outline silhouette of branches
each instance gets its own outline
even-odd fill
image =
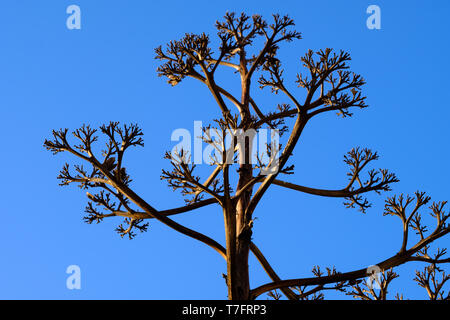
[[[254,299],[266,292],[273,299],[282,299],[279,289],[290,300],[324,299],[326,290],[335,290],[360,299],[383,300],[387,298],[389,284],[398,276],[392,269],[407,262],[421,262],[429,265],[422,271],[417,271],[415,281],[426,290],[431,299],[448,299],[443,286],[450,278],[438,266],[450,262],[445,249],[439,249],[433,257],[427,253],[431,245],[450,231],[446,202],[433,202],[429,208],[431,217],[437,221],[434,228],[423,222],[421,212],[431,199],[423,192],[416,192],[413,196],[403,195],[387,197],[383,215],[397,216],[402,224],[402,240],[398,253],[376,264],[382,270],[376,282],[379,290],[361,279],[370,276],[367,268],[346,272],[339,272],[333,267],[323,271],[318,267],[313,267],[313,277],[282,280],[259,249],[252,241],[253,213],[268,189],[274,185],[313,195],[342,198],[347,208],[357,208],[364,213],[372,206],[366,196],[370,192],[380,193],[391,190],[391,185],[399,181],[396,175],[385,169],[368,169],[380,156],[368,148],[354,148],[343,157],[349,168],[347,184],[337,190],[313,188],[278,179],[280,174],[293,175],[295,165],[288,163],[307,124],[318,115],[335,111],[342,117],[351,117],[354,110],[367,108],[362,89],[366,82],[362,76],[350,70],[350,53],[343,51],[337,52],[330,48],[314,51],[310,50],[301,58],[302,68],[290,82],[279,58],[280,45],[302,38],[290,16],[274,14],[269,22],[259,15],[226,13],[223,19],[215,24],[219,45],[213,49],[210,35],[186,33],[181,39],[172,41],[155,49],[155,58],[161,62],[157,69],[158,76],[165,77],[170,85],[175,86],[187,78],[196,79],[207,87],[222,114],[215,122],[217,129],[210,125],[202,129],[202,141],[214,150],[209,163],[213,169],[204,179],[190,157],[190,150],[176,150],[165,155],[172,169],[162,170],[161,178],[174,190],[179,190],[187,203],[183,206],[159,211],[131,189],[132,180],[124,163],[124,153],[132,147],[144,146],[142,131],[137,124],[121,125],[117,122],[111,122],[96,129],[84,124],[69,135],[69,129],[53,130],[51,139],[45,140],[44,146],[54,154],[67,151],[83,163],[71,165],[65,164],[57,178],[62,186],[75,184],[85,191],[88,201],[84,220],[88,223],[99,223],[110,216],[124,219],[115,230],[123,237],[134,238],[137,232],[146,232],[152,219],[161,222],[172,229],[211,247],[227,261],[226,279],[230,298]],[[226,235],[226,248],[210,237],[175,222],[170,216],[189,212],[214,204],[219,204],[223,212]],[[254,132],[267,127],[283,136],[287,135],[286,142],[275,146],[267,143],[265,153],[258,153],[256,163],[250,162],[252,137],[238,146],[239,132]],[[247,264],[249,251],[253,253],[272,281],[250,290]],[[231,70],[240,77],[241,94],[237,98],[216,76],[218,70]],[[261,89],[269,88],[281,101],[267,107],[263,99],[258,99],[252,86],[256,81]],[[237,161],[239,166],[235,180],[229,167]],[[228,133],[233,137],[231,147],[226,147],[225,138]],[[291,83],[298,85],[294,91],[291,87]],[[101,152],[96,149],[101,142]],[[269,161],[262,161],[266,154]],[[396,298],[404,298],[397,293]]]
[[[423,224],[421,217],[420,209],[429,202],[430,198],[422,192],[416,192],[415,197],[405,196],[387,198],[384,215],[398,216],[403,224],[403,233],[404,237],[402,241],[401,250],[395,255],[387,259],[376,264],[382,272],[389,270],[382,276],[380,284],[381,292],[374,296],[370,289],[364,289],[355,282],[359,279],[369,276],[368,269],[363,269],[342,273],[336,273],[326,276],[317,276],[313,278],[304,278],[276,281],[263,285],[252,290],[252,297],[255,298],[263,293],[287,287],[318,286],[333,283],[349,282],[347,284],[352,285],[353,289],[349,294],[364,299],[386,299],[387,292],[387,288],[390,282],[397,277],[391,269],[402,264],[415,261],[429,263],[435,266],[439,264],[450,263],[450,258],[442,258],[446,253],[446,249],[440,249],[432,259],[427,252],[431,243],[438,239],[443,237],[450,232],[450,227],[447,221],[450,216],[445,210],[446,202],[435,202],[429,207],[431,217],[436,218],[436,225],[434,229],[431,233],[427,234],[429,226]],[[428,269],[423,272],[416,272],[416,281],[426,288],[431,298],[440,297],[445,297],[443,293],[438,294],[447,280],[448,276],[444,272],[440,283],[436,282],[436,278],[435,271]],[[412,240],[408,233],[409,229],[415,230],[419,236],[415,244],[408,247],[408,240]],[[415,199],[415,206],[408,213],[407,208]],[[426,279],[431,279],[431,284],[423,280],[429,281]],[[440,271],[437,267],[436,271]],[[435,289],[439,289],[437,293]]]

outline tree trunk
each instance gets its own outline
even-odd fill
[[[229,203],[228,210],[224,210],[226,229],[227,257],[227,272],[228,298],[231,300],[246,300],[250,299],[250,289],[248,263],[249,250],[252,232],[251,229],[251,217],[248,217],[244,214],[251,196],[251,190],[247,190],[237,202]],[[239,181],[237,191],[245,185],[252,176],[252,168],[251,164],[241,164],[239,174]]]
[[[237,201],[226,205],[225,219],[227,240],[227,272],[228,298],[231,300],[250,300],[250,290],[248,262],[250,244],[252,232],[251,228],[252,224],[251,216],[246,216],[246,210],[250,201],[252,192],[252,188],[248,188]],[[251,121],[249,106],[249,100],[250,80],[247,76],[246,59],[246,54],[244,50],[240,50],[240,55],[241,91],[241,129],[245,130]],[[244,139],[243,148],[239,150],[241,159],[239,169],[239,178],[236,190],[236,193],[248,183],[253,177],[253,167],[251,161],[252,142]]]

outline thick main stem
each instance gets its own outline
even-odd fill
[[[227,274],[228,298],[232,300],[236,299],[237,293],[238,291],[236,287],[237,281],[236,254],[236,216],[235,211],[234,202],[229,199],[227,199],[225,203],[224,211],[225,231],[226,238],[227,266]]]
[[[225,226],[226,230],[227,274],[228,296],[229,300],[250,300],[250,295],[249,271],[248,260],[252,233],[251,226],[251,217],[244,215],[250,199],[250,191],[246,191],[237,201],[227,201],[224,210]],[[251,165],[247,164],[240,165],[238,190],[244,186],[252,176],[252,170]]]
[[[236,300],[250,300],[250,289],[248,260],[252,233],[252,218],[246,214],[251,196],[252,188],[248,188],[237,200],[232,203],[233,207],[226,216],[227,244],[227,270],[228,274],[227,279],[229,299]],[[236,190],[237,193],[253,178],[253,171],[251,161],[251,154],[252,136],[247,140],[241,140],[242,144],[239,151],[240,163],[238,184]],[[242,107],[241,112],[241,129],[245,130],[251,121],[249,106],[249,100],[250,80],[247,76],[247,72],[245,56],[243,49],[240,54],[240,69],[242,90],[241,103]]]
[[[248,261],[250,245],[252,233],[251,227],[252,227],[251,217],[246,215],[246,211],[249,201],[250,201],[251,191],[246,191],[238,200],[236,204],[236,255],[237,291],[237,299],[242,300],[248,300],[250,296],[249,270]],[[238,191],[247,184],[252,177],[252,168],[251,164],[246,163],[240,165],[239,180],[237,190]]]

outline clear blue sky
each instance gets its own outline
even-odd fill
[[[109,220],[99,225],[87,225],[82,220],[86,197],[76,186],[62,188],[57,185],[56,175],[64,163],[72,158],[65,155],[53,156],[41,146],[53,129],[64,127],[74,129],[85,123],[96,125],[111,121],[138,122],[145,132],[145,148],[135,149],[125,158],[134,180],[133,186],[149,203],[161,210],[183,204],[180,194],[171,192],[159,178],[162,168],[169,168],[162,154],[171,148],[170,133],[177,128],[192,128],[194,120],[209,121],[218,115],[218,110],[205,88],[193,80],[188,80],[173,88],[157,77],[153,49],[188,32],[215,34],[214,24],[227,10],[269,16],[273,13],[290,14],[304,38],[281,48],[287,79],[293,81],[300,64],[298,58],[309,49],[332,48],[348,50],[352,55],[351,69],[365,76],[369,108],[355,113],[353,118],[343,120],[330,113],[310,122],[295,153],[297,173],[290,181],[313,187],[340,188],[348,181],[342,156],[354,146],[364,146],[379,151],[381,158],[376,166],[390,168],[402,181],[394,186],[395,193],[425,190],[436,200],[450,200],[448,185],[450,179],[448,121],[450,114],[447,96],[449,85],[448,42],[450,1],[345,1],[245,1],[245,7],[241,1],[169,1],[3,0],[0,4],[0,109],[2,146],[0,160],[1,173],[0,298],[55,299],[226,299],[226,287],[221,274],[227,271],[222,258],[209,248],[154,222],[146,233],[132,241],[121,239],[114,231],[119,220]],[[254,239],[282,278],[309,277],[313,265],[334,266],[342,272],[369,266],[396,253],[400,247],[401,225],[395,217],[382,217],[384,195],[370,195],[373,205],[366,215],[344,208],[340,199],[324,199],[275,188],[266,194],[255,214]],[[175,219],[223,242],[222,213],[219,207],[211,206]],[[392,291],[404,293],[406,298],[425,298],[425,292],[412,281],[414,269],[423,265],[396,268],[402,276],[393,282]],[[66,29],[66,7],[72,4],[80,5],[82,12],[82,30]],[[366,29],[366,8],[371,4],[379,4],[382,14],[382,30]],[[82,290],[66,290],[66,267],[74,264],[81,266]],[[251,259],[252,287],[270,281],[255,261]],[[440,247],[450,245],[449,237],[440,241]]]

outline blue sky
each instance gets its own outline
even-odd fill
[[[51,130],[63,127],[74,129],[85,123],[96,126],[111,121],[138,122],[145,134],[145,147],[132,150],[125,160],[134,180],[133,188],[159,210],[183,204],[180,194],[172,192],[159,177],[168,164],[161,156],[174,145],[169,136],[175,128],[193,128],[194,120],[208,122],[219,115],[217,107],[205,88],[189,79],[172,88],[161,78],[157,78],[153,49],[188,32],[215,34],[214,23],[227,11],[257,13],[269,18],[272,13],[289,14],[296,22],[296,29],[302,32],[304,39],[282,46],[280,53],[291,88],[300,95],[293,82],[300,66],[299,59],[308,49],[334,48],[348,50],[352,56],[351,68],[368,80],[364,90],[369,106],[349,119],[341,119],[332,114],[319,117],[309,124],[295,153],[296,175],[288,180],[304,185],[331,189],[342,187],[347,181],[343,155],[354,146],[370,147],[382,155],[376,166],[390,168],[401,180],[390,194],[425,190],[435,200],[449,200],[448,129],[449,112],[447,97],[450,67],[447,62],[450,2],[446,1],[347,1],[287,1],[274,3],[270,1],[213,1],[64,1],[21,1],[5,0],[0,2],[0,118],[2,185],[0,252],[0,299],[226,299],[226,288],[222,275],[227,269],[221,257],[208,248],[153,221],[147,233],[138,235],[133,241],[120,238],[114,231],[119,221],[110,220],[98,225],[87,225],[82,220],[86,197],[77,187],[58,187],[56,177],[64,162],[74,160],[66,155],[53,156],[42,147],[44,139],[50,137]],[[395,217],[382,217],[384,195],[370,195],[373,205],[366,215],[344,208],[340,199],[324,199],[274,187],[265,196],[255,214],[254,240],[282,278],[310,277],[313,265],[334,266],[343,272],[368,266],[396,254],[401,244],[401,224]],[[175,219],[224,242],[222,212],[218,206],[211,206]],[[415,264],[396,268],[401,277],[393,282],[392,293],[401,292],[407,298],[425,298],[425,292],[412,281],[415,269],[424,265]],[[66,289],[66,267],[79,264],[82,274],[82,290]],[[72,4],[80,5],[82,15],[82,30],[68,30],[66,8]],[[371,4],[380,5],[382,30],[368,30],[366,8]],[[270,281],[255,261],[251,258],[252,287]],[[439,247],[450,246],[449,237],[440,241]]]

